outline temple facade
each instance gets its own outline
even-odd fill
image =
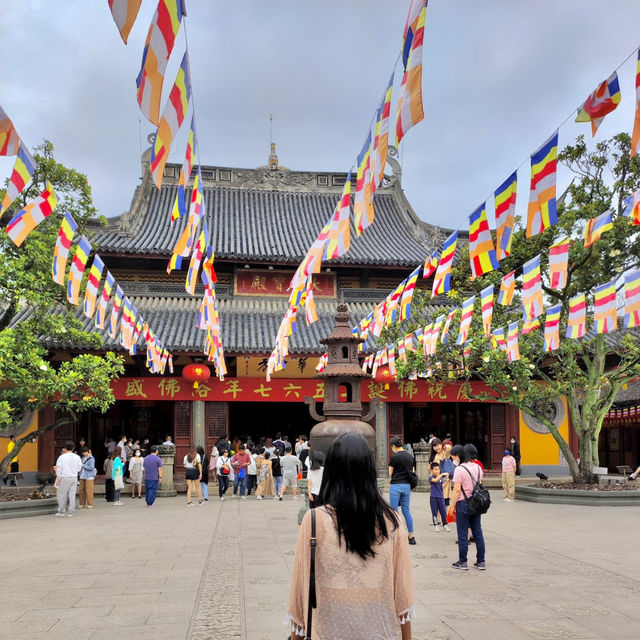
[[[258,438],[281,432],[293,440],[300,434],[308,434],[314,423],[304,402],[305,395],[314,399],[320,412],[324,396],[323,382],[314,377],[318,358],[325,350],[320,341],[331,334],[338,299],[343,298],[353,327],[444,240],[450,231],[420,221],[402,191],[400,166],[392,149],[389,160],[389,172],[375,196],[375,223],[358,238],[352,228],[351,249],[342,257],[324,264],[313,285],[319,321],[309,326],[299,317],[286,368],[267,382],[264,373],[278,327],[288,307],[287,286],[297,267],[332,212],[347,178],[347,173],[293,171],[280,166],[274,146],[267,165],[256,169],[203,166],[204,204],[218,278],[216,289],[228,374],[222,382],[213,376],[196,388],[180,375],[187,363],[207,364],[203,351],[205,333],[197,328],[197,315],[203,291],[200,284],[193,298],[185,290],[185,270],[167,274],[167,263],[185,220],[169,221],[176,194],[180,165],[167,164],[162,189],[156,189],[149,174],[149,152],[142,157],[143,177],[134,194],[130,210],[94,231],[94,245],[127,296],[173,354],[175,375],[151,375],[145,367],[144,348],[138,356],[126,356],[126,375],[113,383],[116,401],[106,414],[87,413],[72,427],[44,435],[37,447],[37,467],[47,470],[64,440],[86,438],[100,464],[105,455],[104,438],[125,435],[158,443],[169,433],[177,444],[177,465],[191,442],[209,447],[222,435]],[[557,473],[564,466],[555,443],[542,424],[521,415],[518,410],[504,404],[475,402],[466,397],[461,385],[422,380],[396,382],[383,366],[373,379],[362,378],[360,391],[365,413],[374,399],[378,408],[371,422],[376,431],[378,465],[386,465],[388,439],[395,434],[412,443],[431,433],[460,442],[475,442],[486,468],[497,470],[511,435],[521,443],[523,470]],[[560,398],[551,410],[563,433],[573,443],[565,402]],[[66,345],[50,344],[53,360],[69,358],[72,352]],[[105,349],[122,350],[104,331]],[[430,280],[420,280],[417,287],[432,288]],[[93,330],[93,322],[83,317],[86,330]],[[52,420],[45,411],[39,420]],[[431,311],[438,312],[437,299]]]

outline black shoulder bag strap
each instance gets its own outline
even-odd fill
[[[470,472],[468,468],[461,465],[459,466],[464,469],[469,475],[474,483],[474,488],[473,486],[472,494],[473,496],[473,492],[478,485],[480,481],[480,471],[478,471],[478,474],[477,479],[473,477],[472,473]],[[469,498],[466,494],[461,483],[461,489],[464,497],[467,502],[468,502]]]
[[[306,640],[311,640],[312,634],[312,610],[317,607],[315,571],[315,555],[317,542],[316,535],[316,514],[315,509],[311,509],[311,526],[310,549],[310,563],[309,586],[308,611],[306,633]]]

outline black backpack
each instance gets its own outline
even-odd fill
[[[474,515],[479,515],[484,514],[489,510],[491,503],[490,495],[488,490],[481,482],[479,473],[478,478],[475,483],[471,496],[467,496],[461,486],[463,495],[469,508],[470,513]],[[470,476],[474,480],[473,476],[466,467],[462,467]]]

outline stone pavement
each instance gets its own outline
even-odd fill
[[[79,510],[73,519],[46,516],[0,521],[0,639],[25,640],[111,640],[115,637],[167,640],[283,640],[289,581],[297,532],[296,515],[302,500],[269,501],[212,499],[202,507],[186,508],[184,497],[159,499],[155,509],[147,509],[143,500],[128,498],[120,509],[99,499],[93,511]],[[414,640],[626,639],[640,636],[640,549],[637,543],[640,508],[585,507],[502,502],[500,492],[494,492],[494,505],[483,519],[487,546],[487,572],[450,570],[450,563],[457,559],[454,533],[435,533],[427,524],[428,495],[415,493],[412,499],[418,545],[412,548],[418,618],[414,623]]]

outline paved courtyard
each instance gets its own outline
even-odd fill
[[[205,506],[186,508],[183,497],[159,499],[155,510],[127,496],[125,506],[118,509],[98,498],[94,510],[79,510],[73,519],[46,516],[0,521],[0,637],[15,640],[112,640],[115,636],[140,639],[283,640],[290,572],[297,533],[296,514],[302,501],[228,500],[222,504],[214,497]],[[500,492],[494,492],[495,502],[483,523],[487,542],[487,571],[454,572],[449,566],[457,557],[453,533],[436,533],[427,526],[428,495],[414,494],[413,507],[418,545],[412,549],[417,595],[416,640],[585,639],[621,640],[640,636],[640,583],[639,508],[599,508],[502,502]]]

